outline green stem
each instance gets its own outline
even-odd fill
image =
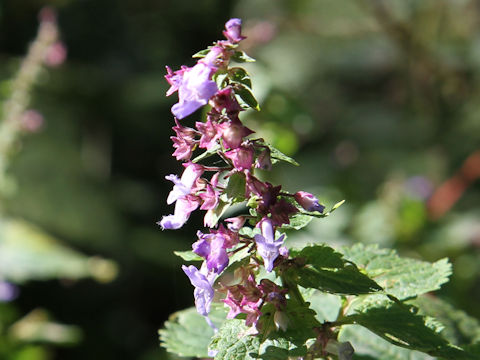
[[[282,283],[282,285],[288,289],[288,294],[290,295],[291,299],[293,299],[298,303],[304,306],[305,302],[305,301],[299,290],[298,285],[283,274],[280,276]]]

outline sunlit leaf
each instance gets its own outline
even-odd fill
[[[363,273],[352,263],[345,260],[340,253],[329,247],[324,245],[305,246],[301,251],[291,250],[290,253],[292,257],[299,258],[304,264],[298,271],[298,276],[297,280],[298,284],[305,288],[313,288],[327,292],[337,294],[363,294],[379,292],[382,289],[376,282]]]
[[[161,345],[171,352],[181,356],[187,356],[203,358],[209,357],[207,348],[214,333],[213,329],[208,325],[204,317],[198,314],[197,309],[193,307],[171,314],[163,329],[159,330]],[[222,306],[213,306],[209,316],[213,323],[218,327],[225,321],[226,313],[226,309]]]

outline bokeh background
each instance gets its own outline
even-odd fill
[[[172,117],[169,110],[176,98],[166,98],[165,64],[174,68],[195,63],[189,56],[220,38],[223,25],[230,17],[242,17],[247,37],[242,48],[258,60],[248,67],[262,111],[245,113],[243,119],[262,136],[301,163],[300,168],[280,164],[268,177],[290,191],[305,190],[313,192],[328,206],[346,198],[347,202],[329,218],[315,221],[300,234],[290,234],[290,241],[317,241],[336,246],[360,242],[395,248],[403,255],[432,261],[449,256],[455,269],[450,282],[436,295],[480,319],[480,27],[480,3],[476,0],[229,0],[0,0],[0,93],[4,123],[19,67],[38,31],[40,10],[47,4],[57,10],[60,39],[67,58],[42,67],[32,84],[27,113],[40,128],[15,133],[15,141],[0,156],[1,167],[0,272],[0,359],[31,360],[70,359],[176,359],[159,348],[157,331],[171,312],[193,305],[192,290],[172,250],[188,250],[203,219],[197,213],[182,230],[162,232],[154,223],[172,210],[164,203],[171,185],[163,176],[181,171],[171,153]],[[198,121],[200,113],[185,121]]]

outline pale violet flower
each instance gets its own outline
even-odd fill
[[[237,43],[246,38],[246,37],[241,35],[242,25],[242,23],[241,19],[235,18],[231,18],[225,25],[225,29],[226,29],[223,33],[225,37],[233,43]]]
[[[168,215],[163,217],[161,221],[156,223],[161,226],[163,230],[168,229],[173,230],[181,228],[185,224],[189,218],[191,213],[199,206],[199,198],[192,195],[188,195],[177,200],[175,206],[174,214]]]
[[[275,231],[271,219],[265,218],[260,222],[260,226],[262,233],[254,236],[257,247],[258,254],[263,258],[265,268],[267,272],[271,272],[273,268],[273,264],[275,260],[278,256],[280,252],[280,248],[282,247],[285,236],[283,233],[279,238],[275,240]]]
[[[191,193],[191,190],[197,179],[202,175],[203,171],[203,167],[200,165],[192,163],[189,163],[186,167],[180,179],[176,175],[172,174],[165,177],[168,180],[172,181],[175,184],[172,190],[169,194],[167,200],[167,204],[171,204],[183,197]]]
[[[194,265],[187,266],[183,265],[182,269],[190,280],[191,284],[195,287],[194,292],[195,305],[198,313],[203,316],[204,316],[207,322],[212,328],[216,329],[216,328],[209,318],[208,315],[210,311],[210,307],[214,296],[213,281],[214,283],[215,273],[209,273],[206,267],[203,265],[199,271]]]
[[[174,116],[180,119],[182,119],[191,114],[201,107],[207,104],[209,100],[218,90],[216,83],[211,79],[211,75],[216,71],[216,68],[202,62],[198,62],[194,67],[186,69],[176,80],[177,82],[179,102],[173,105],[171,110]]]

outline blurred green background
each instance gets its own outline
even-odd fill
[[[164,203],[171,185],[163,176],[180,171],[180,166],[171,155],[172,117],[169,110],[176,98],[166,98],[165,64],[174,68],[195,63],[189,56],[220,38],[223,25],[230,17],[242,17],[247,37],[242,48],[258,60],[248,67],[262,111],[245,113],[243,119],[262,136],[301,163],[300,169],[281,164],[265,177],[291,191],[304,190],[314,192],[328,206],[344,198],[348,202],[328,219],[317,220],[299,234],[290,234],[289,242],[315,241],[338,245],[362,242],[396,248],[404,255],[433,261],[448,256],[455,267],[451,281],[437,295],[480,319],[480,154],[480,2],[472,0],[245,0],[241,1],[131,0],[0,0],[0,96],[5,103],[11,94],[9,85],[38,30],[38,13],[45,4],[56,8],[61,38],[68,51],[66,62],[54,68],[43,68],[35,83],[30,106],[44,116],[43,128],[17,142],[7,170],[12,182],[2,192],[0,234],[0,279],[18,286],[16,300],[0,302],[0,359],[33,360],[68,359],[175,359],[159,348],[157,331],[170,314],[193,304],[192,289],[172,251],[188,249],[202,223],[202,214],[195,214],[182,230],[162,232],[154,223],[172,210]],[[198,114],[185,121],[198,120]]]

